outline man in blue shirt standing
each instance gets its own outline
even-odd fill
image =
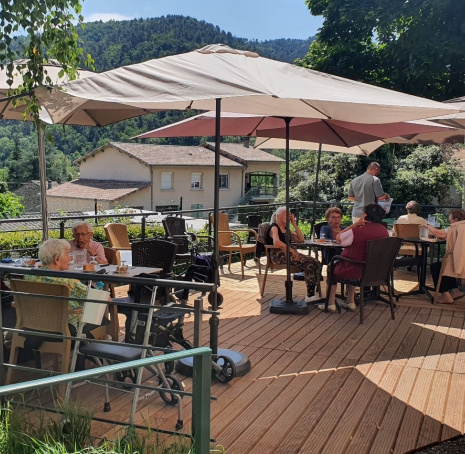
[[[363,215],[363,207],[370,203],[376,203],[381,200],[389,200],[390,198],[389,194],[385,193],[382,187],[382,184],[377,176],[380,171],[380,166],[378,162],[373,162],[368,165],[366,172],[352,180],[350,183],[348,194],[348,199],[354,201],[352,213],[352,220],[354,224]]]

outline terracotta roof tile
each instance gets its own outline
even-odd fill
[[[112,142],[91,152],[74,162],[78,163],[97,153],[105,151],[105,149],[111,146],[149,166],[184,166],[188,165],[193,166],[214,166],[214,153],[202,146],[155,145],[151,144],[125,143]],[[243,167],[242,165],[232,160],[225,157],[220,157],[220,165],[224,167]]]
[[[249,162],[285,162],[285,160],[263,150],[255,149],[251,147],[247,148],[243,144],[233,143],[221,143],[221,149],[239,158]],[[213,149],[216,144],[207,142],[207,145]]]
[[[82,179],[77,179],[60,185],[47,191],[47,195],[57,197],[76,197],[82,199],[96,199],[113,201],[132,193],[139,191],[145,187],[150,186],[149,182],[118,181]]]

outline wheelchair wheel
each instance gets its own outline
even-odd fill
[[[221,293],[217,292],[217,306],[220,307],[223,303],[224,298],[223,297]],[[210,292],[208,296],[208,302],[211,304],[209,305],[213,305],[213,292]]]
[[[174,375],[168,374],[164,376],[169,384],[171,390],[176,390],[183,391],[184,389],[182,382]],[[174,395],[168,392],[159,391],[160,396],[165,403],[169,405],[176,405],[178,402],[178,398]],[[159,377],[159,387],[165,388],[163,381]]]
[[[166,361],[164,364],[165,374],[172,374],[174,370],[175,366],[175,362],[173,361]]]
[[[231,381],[236,375],[236,368],[234,363],[229,357],[225,356],[218,356],[215,362],[214,360],[212,375],[218,381],[223,383],[227,383]]]

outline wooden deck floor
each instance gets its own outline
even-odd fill
[[[465,301],[449,306],[432,306],[425,297],[406,297],[397,305],[395,322],[390,319],[389,309],[384,304],[368,303],[366,307],[365,324],[359,325],[359,313],[326,314],[313,307],[306,316],[269,314],[269,301],[274,298],[284,298],[283,272],[269,275],[265,296],[260,298],[259,287],[262,277],[249,260],[245,280],[239,280],[240,273],[234,265],[235,274],[222,274],[220,290],[224,297],[219,330],[219,346],[244,352],[251,360],[252,368],[249,373],[226,384],[214,383],[211,393],[219,398],[212,403],[212,435],[228,454],[266,453],[402,453],[464,432],[465,400]],[[138,403],[138,422],[156,425],[172,430],[176,421],[176,408],[165,406],[158,396]],[[111,414],[100,413],[103,398],[101,389],[88,385],[75,390],[85,405],[96,411],[96,415],[124,419],[128,412],[130,396],[115,393]],[[406,272],[397,274],[396,287],[402,291],[414,288],[416,274]],[[107,424],[95,423],[93,429],[95,436],[108,436],[114,429]],[[294,282],[294,295],[304,297],[303,282]],[[190,402],[186,399],[185,424],[190,425]],[[203,341],[208,344],[208,318],[204,319]],[[192,322],[186,321],[185,335],[192,334]],[[186,388],[191,389],[191,379],[182,377]]]

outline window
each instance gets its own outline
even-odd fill
[[[202,189],[202,173],[196,172],[192,172],[191,177],[191,189]]]
[[[219,189],[229,189],[229,174],[220,174],[219,177]]]
[[[171,172],[162,172],[161,175],[161,190],[169,190],[173,189],[173,173]]]

